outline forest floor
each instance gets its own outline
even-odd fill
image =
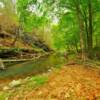
[[[26,86],[23,88],[13,90],[9,90],[13,92],[11,93],[15,93],[15,94],[8,97],[8,99],[3,99],[6,100],[100,100],[100,66],[92,66],[92,67],[89,65],[78,64],[72,63],[74,64],[67,64],[59,70],[55,70],[49,73],[48,75],[48,79],[45,83],[41,85],[36,88],[29,90],[27,88],[27,86]],[[44,79],[45,81],[45,78]],[[31,84],[32,86],[32,83]]]

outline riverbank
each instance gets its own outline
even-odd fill
[[[3,88],[3,91],[0,92],[0,100],[5,100],[5,98],[8,100],[100,100],[100,66],[94,66],[93,64],[93,67],[85,65],[75,63],[73,64],[67,64],[60,69],[52,69],[52,71],[47,73],[48,74],[42,74],[38,76],[34,77],[29,77],[23,80],[23,82],[17,86],[14,87],[9,89],[9,87],[7,90],[7,87]]]

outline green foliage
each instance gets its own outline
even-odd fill
[[[0,100],[6,100],[9,95],[9,93],[5,92],[1,93],[0,94]]]
[[[47,76],[34,76],[36,77],[32,77],[30,80],[35,82],[35,85],[38,86],[43,84],[48,80]]]
[[[25,30],[29,32],[33,30],[35,28],[39,28],[39,27],[44,25],[44,23],[48,20],[44,17],[46,16],[41,16],[40,14],[41,12],[41,8],[39,3],[35,0],[23,0],[25,1],[21,0],[18,0],[17,5],[18,14],[20,19],[20,21],[22,24]],[[40,10],[38,10],[39,8]]]
[[[53,45],[51,46],[53,49],[62,50],[66,50],[67,46],[75,48],[78,47],[78,49],[80,48],[79,43],[80,45],[80,30],[77,16],[77,12],[76,5],[79,3],[80,10],[81,16],[80,16],[84,26],[83,27],[83,33],[84,45],[86,45],[87,41],[86,32],[86,28],[90,27],[89,26],[89,17],[88,6],[89,0],[60,0],[56,1],[52,0],[42,0],[41,2],[38,0],[18,0],[17,3],[17,11],[21,22],[25,30],[26,31],[31,32],[35,29],[40,31],[34,31],[37,33],[39,32],[38,36],[39,35],[43,41],[47,42],[48,45]],[[96,1],[91,1],[91,2],[93,9],[93,29],[94,33],[93,36],[94,38],[100,35],[99,24],[99,16],[100,18],[98,11],[99,13],[100,7],[98,4],[99,4],[99,0],[94,0]],[[56,19],[54,20],[58,20],[58,23],[54,24],[52,24],[53,21],[56,16]],[[50,32],[46,31],[47,30],[47,26],[51,27],[50,28]],[[48,38],[46,37],[49,37],[50,41],[47,41]],[[87,20],[87,26],[85,25],[86,23]],[[53,43],[49,44],[51,40],[51,42]],[[31,10],[29,9],[30,7],[31,9]],[[95,41],[94,43],[96,44]],[[47,35],[48,34],[50,35]]]

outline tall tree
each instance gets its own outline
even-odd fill
[[[93,23],[92,19],[93,21],[92,17],[93,15],[92,11],[93,13],[92,8],[92,1],[90,0],[88,0],[88,7],[89,19],[88,18],[89,22],[89,27],[88,31],[89,29],[88,36],[87,40],[89,53],[88,52],[90,58],[92,56],[93,42],[92,35],[93,37],[93,28],[92,21]]]
[[[81,8],[79,7],[81,7],[80,4],[80,0],[73,0],[73,2],[74,2],[77,14],[77,18],[79,23],[79,27],[80,33],[79,32],[80,36],[80,44],[82,56],[81,56],[84,61],[85,59],[85,53],[84,40],[84,24],[82,16]]]

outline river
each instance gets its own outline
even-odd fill
[[[63,56],[58,55],[54,54],[40,58],[37,60],[26,62],[13,64],[9,66],[5,66],[8,68],[6,70],[2,71],[0,71],[0,82],[2,82],[10,80],[10,81],[15,79],[24,78],[30,76],[32,76],[40,74],[49,72],[52,67],[56,68],[60,68],[61,66],[65,64],[66,60]]]

